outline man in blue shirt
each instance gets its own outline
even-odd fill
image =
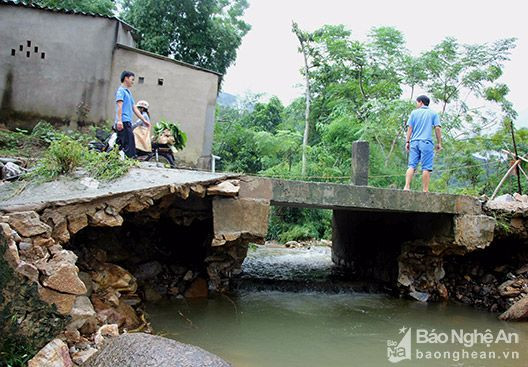
[[[136,106],[130,88],[134,85],[135,74],[129,71],[123,71],[121,75],[121,85],[116,92],[116,114],[114,127],[116,128],[120,146],[127,157],[132,158],[136,157],[137,153],[136,152],[134,136],[132,126],[133,113],[149,127],[150,127],[150,123],[142,115]]]
[[[438,114],[429,109],[430,100],[426,95],[417,97],[417,109],[412,112],[407,123],[408,126],[406,144],[406,150],[409,154],[408,169],[406,173],[406,182],[404,190],[410,190],[411,182],[417,165],[421,161],[422,171],[422,185],[424,193],[429,191],[430,173],[433,169],[434,147],[432,136],[433,127],[435,132],[437,143],[436,149],[439,153],[442,149],[441,128]]]

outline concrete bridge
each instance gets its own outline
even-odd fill
[[[135,169],[128,175],[112,183],[95,183],[86,178],[79,180],[63,180],[28,187],[23,190],[5,186],[0,188],[0,214],[7,215],[14,212],[35,211],[51,225],[66,221],[69,229],[76,228],[66,235],[56,235],[68,239],[81,229],[88,226],[121,226],[127,219],[127,214],[144,210],[152,218],[160,218],[160,212],[174,208],[181,212],[201,212],[206,219],[210,211],[211,227],[203,226],[196,229],[210,235],[210,245],[213,253],[252,242],[262,242],[266,236],[270,206],[280,206],[331,209],[333,213],[332,257],[335,263],[349,268],[359,277],[379,280],[406,287],[412,292],[416,290],[441,293],[442,259],[445,254],[463,254],[489,245],[493,238],[495,220],[483,214],[481,202],[474,197],[375,188],[365,186],[368,170],[368,149],[358,143],[353,148],[352,180],[356,185],[281,180],[258,177],[147,167]],[[243,250],[231,265],[235,268],[241,264],[246,254]],[[231,277],[233,269],[223,269],[219,278]],[[49,218],[63,218],[56,221]]]

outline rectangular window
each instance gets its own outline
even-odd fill
[[[139,85],[140,84],[144,84],[144,77],[142,77],[140,76],[138,80]]]
[[[11,55],[14,56],[15,56],[16,52],[16,50],[14,49],[11,50]]]
[[[164,79],[163,78],[159,78],[158,80],[158,84],[159,86],[163,86],[164,82]]]
[[[29,40],[27,40],[27,47],[31,47],[31,41]]]
[[[41,54],[41,59],[45,59],[45,54],[43,51]]]
[[[37,53],[38,53],[38,49],[39,51],[38,46],[35,46],[34,48],[34,52]]]
[[[19,51],[23,51],[23,45],[19,45]]]
[[[26,54],[26,55],[29,59],[30,55],[30,51],[27,51]]]

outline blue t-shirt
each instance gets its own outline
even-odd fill
[[[123,101],[122,110],[122,122],[132,122],[133,112],[133,107],[135,103],[131,93],[126,87],[120,86],[116,92],[116,97],[115,102]],[[118,107],[116,103],[116,112],[115,121],[118,122]]]
[[[410,115],[407,125],[412,128],[411,141],[420,140],[429,141],[433,141],[432,137],[432,133],[433,127],[440,126],[440,122],[438,114],[429,109],[430,108],[426,106],[422,106],[422,107],[413,111]]]

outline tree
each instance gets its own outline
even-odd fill
[[[171,57],[198,66],[224,73],[236,58],[236,51],[239,46],[244,35],[251,29],[241,18],[248,5],[246,0],[124,0],[123,19],[138,29],[140,36],[138,46],[145,50]]]
[[[308,47],[309,35],[305,32],[301,31],[297,23],[293,22],[292,25],[292,30],[295,34],[298,39],[300,45],[299,50],[302,53],[304,61],[305,89],[305,126],[303,138],[302,151],[302,176],[306,175],[306,152],[308,143],[310,124],[309,125],[310,109],[311,95],[310,88],[310,84],[309,71],[310,69],[308,61]]]
[[[113,16],[116,10],[116,6],[114,0],[32,0],[31,3],[39,6],[78,11],[92,13],[109,16]]]

